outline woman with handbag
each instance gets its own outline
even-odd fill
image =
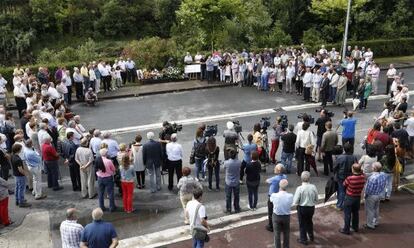
[[[183,175],[180,179],[177,185],[178,190],[179,188],[179,193],[180,199],[184,212],[185,219],[184,222],[187,226],[190,223],[188,219],[188,217],[185,213],[186,207],[188,202],[192,200],[193,196],[193,193],[195,189],[202,189],[202,185],[196,179],[191,176],[191,170],[189,167],[185,167],[181,170]]]
[[[203,192],[201,189],[196,189],[193,193],[194,199],[188,202],[186,208],[186,214],[190,222],[190,228],[193,240],[193,248],[204,248],[204,243],[209,241],[209,237],[207,233],[209,232],[209,225],[207,221],[207,216],[205,206],[201,203]]]
[[[310,123],[308,122],[304,122],[302,126],[302,130],[299,130],[296,140],[296,148],[297,170],[297,175],[300,176],[304,169],[306,150],[308,150],[307,153],[311,153],[313,149],[313,147],[315,143],[315,138],[313,133],[310,129],[309,131]],[[310,170],[310,166],[307,161],[305,170],[309,171]]]

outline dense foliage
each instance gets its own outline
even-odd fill
[[[280,44],[298,44],[302,42],[315,44],[319,42],[333,43],[340,42],[343,36],[347,0],[87,0],[1,0],[0,5],[0,64],[9,65],[19,62],[24,63],[40,62],[51,56],[50,62],[62,60],[87,59],[77,50],[91,38],[98,44],[110,40],[137,40],[155,36],[163,39],[170,39],[177,44],[177,49],[182,52],[189,51],[220,49],[232,49],[274,47]],[[393,39],[413,36],[414,31],[414,0],[353,0],[350,27],[350,40]],[[123,51],[123,47],[111,50],[112,56],[117,56]],[[59,56],[54,55],[55,51],[61,51]]]

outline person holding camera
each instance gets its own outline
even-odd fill
[[[341,120],[341,121],[337,127],[336,132],[339,128],[339,126],[342,126],[343,130],[342,131],[342,145],[344,145],[346,143],[350,143],[352,146],[352,151],[353,151],[355,140],[355,129],[357,121],[353,116],[353,112],[351,111],[347,111],[345,114],[344,119]]]
[[[253,144],[253,135],[251,134],[250,133],[247,137],[248,143],[243,145],[242,149],[244,153],[243,161],[242,161],[240,173],[240,184],[242,184],[246,168],[251,162],[252,160],[251,156],[252,152],[257,151],[257,146],[254,142]]]
[[[239,140],[238,134],[234,129],[235,126],[233,122],[232,121],[228,121],[226,125],[227,126],[227,130],[225,130],[223,134],[224,140],[224,147],[223,152],[224,150],[224,159],[227,160],[230,158],[229,149],[231,148],[235,150],[237,154],[237,144]]]

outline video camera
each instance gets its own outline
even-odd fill
[[[259,123],[260,123],[260,126],[262,130],[266,131],[269,126],[271,125],[270,121],[271,117],[262,117]]]
[[[304,120],[302,121],[306,121],[310,123],[311,124],[313,124],[315,121],[314,117],[313,117],[310,115],[306,113],[300,113],[297,117],[297,118],[302,119]]]
[[[328,111],[327,109],[321,108],[319,108],[314,111],[318,113],[319,113],[323,110],[325,111],[325,115],[330,118],[333,118],[335,114],[334,112]]]
[[[183,126],[180,124],[174,123],[170,123],[166,121],[165,123],[164,121],[165,133],[169,135],[170,135],[174,133],[176,133],[182,131]]]
[[[234,125],[234,131],[238,134],[240,134],[242,131],[242,127],[239,121],[237,120],[233,121],[232,121]]]
[[[218,129],[218,125],[216,124],[214,125],[207,125],[207,126],[204,132],[204,137],[209,137],[216,136],[217,134]]]

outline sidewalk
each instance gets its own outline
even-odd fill
[[[376,230],[367,230],[362,227],[366,222],[365,220],[364,205],[361,206],[360,217],[360,231],[349,236],[341,234],[337,231],[343,226],[343,213],[335,210],[327,206],[317,209],[313,219],[314,225],[315,239],[314,243],[310,243],[307,247],[341,247],[364,248],[380,248],[391,247],[406,248],[413,247],[414,239],[414,215],[411,214],[414,207],[414,196],[405,192],[398,192],[392,196],[391,201],[380,205],[380,224]],[[210,235],[210,242],[206,243],[205,248],[228,247],[242,248],[247,247],[274,247],[273,238],[273,234],[265,230],[266,221],[262,221],[254,224],[247,225],[233,229],[215,233]],[[290,247],[305,247],[297,242],[299,234],[297,215],[293,214],[291,217],[291,222]],[[176,248],[192,248],[192,240],[189,240],[161,247]]]

